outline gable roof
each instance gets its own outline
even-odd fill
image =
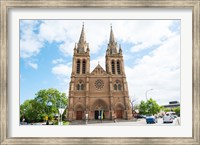
[[[106,75],[107,74],[105,70],[100,66],[100,65],[99,63],[91,73],[93,75]]]

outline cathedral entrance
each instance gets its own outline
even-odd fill
[[[95,114],[95,120],[97,120],[99,116],[99,110],[96,110],[94,116]]]
[[[83,118],[84,114],[84,108],[83,104],[79,103],[77,103],[74,108],[76,112],[75,111],[76,119],[77,120],[81,120],[85,118]]]
[[[124,108],[123,104],[119,103],[116,104],[116,109],[115,107],[116,111],[115,109],[116,118],[119,119],[123,119],[123,112]]]
[[[82,120],[82,111],[77,111],[76,116],[77,121],[78,120]]]
[[[100,119],[105,119],[105,111],[103,110],[95,110],[94,117],[95,115],[95,120]]]
[[[94,118],[95,120],[100,119],[105,119],[105,110],[103,106],[104,105],[99,104],[95,106],[94,111]]]
[[[116,118],[118,119],[122,119],[123,117],[122,116],[122,112],[124,111],[120,110],[117,110],[116,113]]]

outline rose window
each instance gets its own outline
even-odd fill
[[[104,83],[103,80],[98,79],[97,81],[96,79],[95,85],[96,89],[100,90],[101,89],[104,87]]]

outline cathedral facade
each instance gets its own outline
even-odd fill
[[[98,63],[95,69],[90,72],[90,50],[89,45],[86,40],[84,29],[84,25],[83,24],[79,41],[76,45],[75,43],[72,67],[71,80],[69,86],[69,93],[68,112],[67,116],[69,121],[78,120],[85,120],[87,115],[89,120],[102,119],[107,119],[111,120],[115,118],[122,119],[132,119],[132,114],[131,109],[129,101],[128,86],[126,79],[122,49],[120,45],[119,48],[115,40],[112,28],[111,26],[109,42],[105,54],[105,65],[106,71]]]

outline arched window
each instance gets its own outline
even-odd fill
[[[80,60],[78,60],[77,63],[77,69],[76,70],[77,74],[80,74]]]
[[[114,90],[117,90],[117,86],[118,85],[114,84]]]
[[[112,70],[112,74],[115,74],[115,63],[113,59],[111,63]]]
[[[84,90],[84,84],[81,84],[81,90]]]
[[[85,74],[86,72],[86,62],[87,61],[83,60],[82,65],[82,73]]]
[[[119,81],[117,80],[114,85],[114,90],[119,91],[123,90],[122,89],[122,87]]]
[[[121,73],[120,66],[120,61],[118,59],[117,64],[117,73],[120,74]]]
[[[81,85],[77,84],[77,90],[80,90],[80,86]]]
[[[121,90],[121,86],[122,85],[118,84],[118,90]]]
[[[77,90],[84,90],[84,85],[83,81],[79,81],[77,84]]]

